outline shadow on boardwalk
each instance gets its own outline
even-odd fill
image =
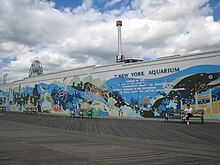
[[[220,138],[219,123],[213,122],[208,122],[203,125],[196,121],[192,122],[189,126],[176,121],[165,123],[161,120],[142,120],[130,119],[108,118],[71,118],[67,116],[41,115],[33,115],[18,113],[0,113],[0,150],[1,154],[0,159],[0,164],[29,164],[33,163],[42,164],[218,164],[220,161]]]

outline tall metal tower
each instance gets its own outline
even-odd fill
[[[116,23],[116,25],[118,29],[118,55],[116,57],[116,62],[123,62],[124,60],[124,56],[122,54],[122,44],[121,31],[122,21],[121,20],[117,20]]]

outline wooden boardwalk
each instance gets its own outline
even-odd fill
[[[189,126],[175,121],[164,124],[163,120],[143,120],[131,119],[109,118],[71,118],[67,116],[41,115],[34,115],[18,113],[0,113],[0,164],[63,164],[129,164],[199,164],[219,164],[220,160],[220,123],[216,122],[206,122],[203,126],[197,121],[192,122]]]

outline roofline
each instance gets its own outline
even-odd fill
[[[220,49],[215,49],[217,50],[208,50],[200,52],[192,53],[182,54],[178,54],[167,56],[160,57],[155,59],[145,60],[132,63],[116,63],[104,65],[99,66],[93,65],[81,67],[74,68],[66,70],[55,72],[48,73],[39,75],[38,76],[30,77],[25,77],[25,78],[20,80],[16,80],[12,82],[0,85],[4,85],[2,86],[7,85],[15,83],[20,81],[25,80],[36,77],[41,77],[54,74],[60,73],[64,73],[70,71],[78,70],[82,69],[91,68],[95,69],[96,68],[102,68],[111,66],[115,66],[119,65],[123,66],[134,65],[147,63],[156,61],[169,60],[175,58],[179,58],[186,57],[194,55],[202,55],[210,53],[215,53],[219,52],[220,54]]]

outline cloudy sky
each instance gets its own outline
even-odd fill
[[[115,22],[119,19],[123,21],[122,32],[122,51],[125,56],[130,57],[139,57],[145,59],[152,59],[163,56],[208,50],[220,49],[220,0],[92,0],[7,0],[0,0],[0,84],[3,84],[3,78],[7,73],[7,82],[10,82],[27,77],[31,63],[35,60],[40,60],[43,66],[44,73],[47,73],[91,65],[102,65],[115,63],[115,57],[117,54],[117,29]]]

